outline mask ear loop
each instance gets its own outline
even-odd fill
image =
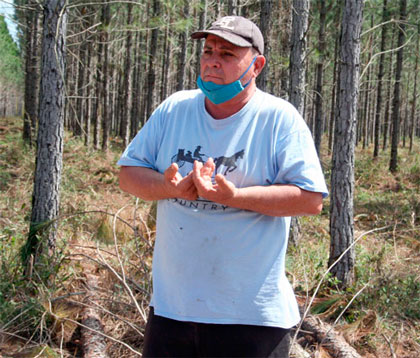
[[[247,69],[245,71],[240,77],[238,80],[240,81],[245,75],[249,70],[251,67],[255,62],[257,58],[257,57],[256,55]],[[243,84],[243,88],[245,88],[249,85],[252,80],[252,77],[244,86]]]

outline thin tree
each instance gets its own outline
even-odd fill
[[[407,2],[406,0],[400,0],[400,18],[398,38],[398,49],[396,63],[395,75],[394,94],[392,102],[392,110],[391,115],[392,125],[391,152],[391,156],[389,170],[394,173],[398,170],[398,150],[400,131],[400,90],[403,61],[403,53],[404,49],[403,45],[405,40],[405,25]]]
[[[381,33],[381,41],[380,50],[381,54],[379,60],[379,66],[377,80],[377,88],[376,109],[375,118],[374,141],[374,149],[373,156],[374,158],[378,157],[379,152],[380,140],[381,116],[382,98],[382,86],[384,73],[385,57],[385,52],[384,54],[387,38],[387,25],[383,25]],[[389,11],[387,8],[387,0],[383,0],[382,21],[384,23],[388,21],[389,17]]]
[[[146,110],[146,118],[149,118],[152,112],[154,105],[154,99],[155,77],[155,61],[157,53],[157,45],[158,33],[159,29],[155,26],[151,32],[151,37],[149,55],[149,60],[147,80],[147,87]],[[152,14],[153,18],[157,18],[160,13],[160,4],[159,0],[153,0],[153,5]]]
[[[303,117],[304,111],[305,68],[306,48],[306,36],[308,28],[308,21],[310,4],[308,0],[293,0],[292,21],[291,46],[289,71],[290,75],[289,100],[297,109]],[[300,225],[297,217],[293,217],[291,220],[290,241],[296,246],[298,244],[300,237]]]
[[[207,0],[200,0],[199,20],[199,24],[198,28],[201,29],[205,28],[207,23],[207,11],[208,7]],[[196,48],[196,61],[195,68],[197,78],[200,73],[200,58],[203,46],[203,45],[202,41],[197,41]]]
[[[307,45],[306,44],[307,39],[308,23],[310,4],[309,0],[293,0],[292,19],[291,45],[289,70],[290,76],[289,100],[297,109],[302,116],[304,113],[304,102],[305,80],[305,62]]]
[[[101,88],[101,98],[102,103],[97,104],[103,108],[101,108],[102,120],[102,150],[105,151],[108,149],[109,136],[110,132],[109,93],[109,84],[108,71],[109,63],[108,65],[109,53],[109,37],[108,28],[110,21],[110,9],[109,0],[105,0],[101,17],[103,29],[101,32],[101,39],[103,42],[103,58],[101,59],[102,65],[101,69],[102,71],[100,88]]]
[[[124,95],[122,108],[121,121],[121,136],[123,140],[124,146],[127,146],[130,138],[130,127],[131,121],[130,114],[131,116],[132,96],[132,80],[131,63],[132,33],[131,29],[132,21],[132,14],[133,4],[129,3],[127,6],[127,22],[128,32],[126,36],[126,44],[123,87],[122,90]]]
[[[179,37],[180,46],[180,50],[178,56],[177,86],[175,90],[179,91],[184,89],[185,81],[186,68],[187,50],[187,42],[190,42],[188,34],[189,30],[187,25],[185,29],[181,30]],[[189,13],[189,0],[184,0],[184,6],[182,12],[182,19],[188,19]]]
[[[391,87],[392,89],[392,78],[393,70],[392,72],[394,57],[394,52],[390,52],[389,55],[388,72],[387,79],[386,84],[387,82],[386,96],[385,107],[384,118],[383,141],[383,150],[387,149],[388,143],[388,138],[390,130],[391,125],[389,116],[391,104],[392,94]],[[391,48],[394,48],[396,33],[396,27],[394,27],[391,42]]]
[[[314,133],[314,139],[315,145],[318,155],[320,155],[321,144],[324,126],[323,99],[323,84],[324,62],[325,59],[324,54],[326,46],[325,35],[326,18],[327,10],[325,0],[321,0],[318,2],[319,14],[319,22],[318,41],[317,45],[318,49],[318,61],[316,65],[316,81],[315,94]]]
[[[227,3],[227,13],[229,16],[232,15],[237,15],[238,13],[238,0],[228,0]]]
[[[415,58],[414,81],[413,95],[411,103],[411,112],[410,117],[411,117],[410,140],[409,149],[410,153],[412,152],[413,148],[413,141],[415,132],[416,124],[416,120],[415,113],[416,109],[417,93],[417,84],[419,68],[420,44],[420,23],[419,25],[416,44]]]
[[[26,11],[25,16],[25,73],[24,96],[24,114],[23,139],[30,144],[32,141],[32,133],[35,129],[37,121],[38,111],[39,78],[38,67],[38,63],[39,61],[37,53],[38,25],[38,10],[35,1],[29,0],[28,5],[31,9]]]
[[[349,250],[336,265],[332,268],[331,272],[341,283],[343,287],[350,285],[355,277],[353,272],[355,257],[354,247],[350,246],[354,243],[353,199],[354,187],[354,157],[358,94],[359,90],[360,46],[360,36],[362,24],[363,0],[345,0],[342,19],[340,45],[340,77],[338,93],[333,155],[332,162],[331,189],[330,230],[331,239],[329,265],[333,264],[344,251]]]
[[[37,140],[37,151],[32,204],[32,210],[29,236],[23,258],[26,264],[33,254],[36,263],[38,257],[37,253],[45,252],[47,247],[50,253],[55,250],[56,240],[56,225],[55,221],[59,212],[60,189],[62,166],[64,113],[65,101],[64,78],[66,43],[67,16],[65,10],[66,0],[45,0],[43,7],[43,26],[40,95],[39,124]]]
[[[260,22],[260,29],[264,38],[264,55],[267,60],[267,62],[263,69],[261,73],[257,78],[257,86],[262,90],[266,90],[268,81],[269,68],[270,58],[270,35],[272,26],[271,25],[272,9],[273,7],[272,0],[261,1]]]

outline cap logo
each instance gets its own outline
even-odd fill
[[[230,30],[234,30],[235,28],[236,27],[230,25],[235,21],[235,18],[233,17],[227,16],[214,23],[214,25],[216,25],[222,28],[228,29]]]

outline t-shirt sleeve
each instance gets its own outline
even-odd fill
[[[298,125],[294,125],[292,131],[286,135],[281,136],[277,143],[276,153],[277,157],[277,175],[274,182],[281,184],[293,184],[305,190],[315,192],[321,192],[324,198],[328,195],[328,191],[321,166],[310,131],[302,119],[294,119],[298,121]]]
[[[127,147],[118,161],[116,165],[125,166],[139,166],[149,168],[156,170],[156,160],[158,152],[161,132],[160,127],[160,111],[157,109]]]

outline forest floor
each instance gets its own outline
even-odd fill
[[[108,153],[88,149],[81,140],[66,134],[60,212],[58,223],[57,246],[55,254],[30,270],[24,278],[20,250],[26,241],[30,216],[35,150],[21,142],[21,119],[2,119],[0,124],[0,357],[81,357],[86,338],[86,330],[93,332],[85,317],[95,310],[103,323],[98,335],[104,339],[109,357],[140,357],[144,327],[151,287],[151,258],[154,235],[153,207],[122,192],[118,187],[118,169],[116,162],[123,149],[120,141],[112,140]],[[324,321],[332,324],[363,357],[381,357],[416,358],[420,356],[420,143],[418,139],[411,154],[406,147],[399,150],[400,169],[394,176],[388,172],[389,151],[381,152],[379,159],[372,159],[372,148],[357,149],[355,199],[356,279],[354,284],[344,291],[339,289],[334,278],[326,274],[329,250],[329,201],[327,197],[321,216],[300,218],[302,238],[297,246],[289,245],[287,271],[300,302],[305,302],[317,292],[310,311]],[[307,343],[307,351],[314,357],[330,357],[328,350],[311,339],[310,334],[302,333],[297,340]],[[330,156],[324,150],[322,160],[327,181],[330,175]]]

